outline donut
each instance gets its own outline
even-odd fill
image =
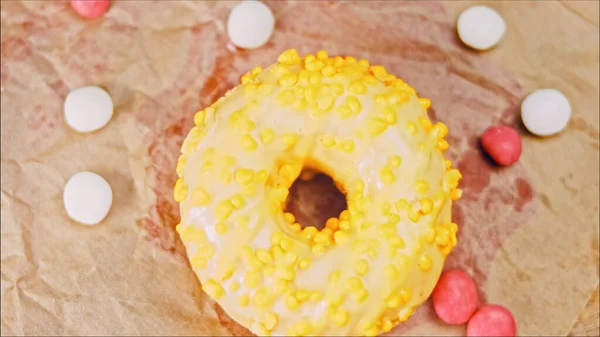
[[[432,123],[426,114],[431,100],[417,97],[416,90],[381,66],[351,57],[331,56],[323,51],[301,57],[294,48],[283,52],[274,64],[265,69],[257,66],[241,77],[241,83],[209,106],[194,115],[194,125],[184,140],[176,170],[178,177],[174,189],[174,200],[180,204],[181,222],[176,228],[186,249],[187,255],[205,293],[217,302],[230,317],[257,335],[375,335],[388,331],[410,317],[414,311],[431,293],[439,277],[446,257],[456,244],[457,225],[451,221],[451,205],[462,193],[458,186],[461,175],[444,156],[448,128],[442,123]],[[293,214],[284,210],[290,187],[297,178],[310,179],[316,172],[329,175],[346,198],[347,206],[336,218],[330,218],[322,229],[297,223]]]

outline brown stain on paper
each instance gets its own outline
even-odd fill
[[[377,8],[362,13],[359,7],[374,5],[367,2],[356,2],[351,5],[338,3],[322,3],[316,8],[308,3],[298,2],[292,5],[304,13],[289,19],[292,11],[278,13],[280,26],[267,47],[252,52],[228,51],[222,37],[216,51],[217,55],[212,64],[201,72],[210,74],[200,83],[194,80],[199,76],[197,66],[182,71],[173,87],[160,94],[154,101],[177,103],[175,107],[165,112],[151,102],[139,116],[139,122],[152,126],[154,131],[148,151],[153,163],[154,190],[157,200],[143,224],[149,238],[161,248],[172,252],[185,259],[185,251],[174,230],[179,221],[178,206],[172,199],[172,189],[176,179],[175,168],[181,144],[186,133],[191,127],[194,112],[208,105],[234,86],[241,75],[257,64],[265,66],[274,61],[279,52],[287,48],[298,48],[300,53],[314,52],[325,47],[330,54],[351,55],[385,65],[389,70],[413,85],[421,96],[428,97],[435,103],[430,113],[431,118],[446,123],[450,128],[448,156],[464,175],[461,184],[465,196],[453,205],[453,219],[459,226],[458,245],[447,260],[445,268],[461,268],[472,274],[480,288],[484,289],[489,269],[496,252],[508,237],[533,214],[535,193],[523,167],[518,164],[505,168],[496,167],[480,149],[478,137],[491,123],[518,124],[518,106],[521,94],[520,86],[514,76],[477,56],[468,53],[446,40],[454,31],[441,3],[379,3]],[[394,329],[390,334],[398,334],[422,322],[435,320],[431,306],[427,304],[422,306],[408,322]],[[232,335],[249,335],[249,331],[232,321],[216,304],[215,309],[221,323],[228,328]],[[369,22],[373,28],[353,26],[341,14],[354,16],[358,22]],[[325,15],[328,19],[317,32],[307,22],[320,22]],[[191,47],[188,58],[191,64],[199,62],[194,53],[202,54]],[[386,37],[373,33],[384,23],[389,31]],[[348,39],[353,35],[361,36],[372,31],[372,40]],[[380,11],[381,19],[377,23],[369,19],[375,10]],[[415,13],[424,11],[433,13],[434,19],[428,19]],[[425,26],[416,33],[409,28],[416,24]],[[204,27],[193,32],[198,35],[210,27]],[[527,280],[530,276],[523,274],[517,278]],[[274,4],[274,11],[278,12],[280,4]],[[481,298],[485,303],[485,294],[481,292]],[[399,6],[407,10],[396,11]]]

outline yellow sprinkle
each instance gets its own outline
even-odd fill
[[[421,200],[420,198],[420,203],[421,207],[420,212],[426,215],[430,213],[432,211],[433,207],[433,201],[429,198],[422,198]]]
[[[260,272],[256,271],[251,271],[253,272],[248,272],[245,276],[243,280],[244,285],[248,288],[250,289],[255,288],[262,282],[262,275]]]
[[[174,189],[174,199],[176,202],[180,202],[184,200],[188,197],[188,189],[184,182],[183,178],[179,178],[176,182]]]
[[[401,237],[400,237],[396,235],[389,238],[389,241],[390,245],[396,248],[404,248],[405,245],[404,242]]]
[[[297,74],[293,73],[288,73],[290,74],[286,74],[281,77],[278,82],[282,87],[291,87],[297,83],[298,78]]]
[[[298,261],[298,265],[299,269],[304,270],[308,269],[310,267],[311,263],[310,259],[306,258],[302,258]]]
[[[262,143],[264,144],[268,144],[272,142],[275,136],[275,134],[273,130],[269,128],[265,129],[260,132],[260,138]]]
[[[237,195],[232,196],[230,200],[235,209],[239,209],[243,207],[245,204],[245,202],[243,196],[239,194],[235,194]]]
[[[259,308],[263,308],[267,306],[268,305],[270,301],[270,297],[269,293],[266,289],[262,288],[262,289],[257,290],[254,295],[252,301],[255,306]]]
[[[187,160],[187,158],[183,155],[181,155],[178,160],[176,168],[176,171],[178,175],[178,177],[181,177],[183,174],[186,166]]]
[[[342,327],[346,325],[349,319],[349,314],[347,311],[343,310],[337,310],[336,312],[331,319],[333,323],[340,327]]]
[[[348,290],[355,291],[363,287],[362,281],[357,277],[351,277],[347,280],[346,284],[346,288],[347,286]]]
[[[402,162],[401,158],[398,156],[393,156],[389,158],[388,165],[393,168],[396,168],[400,166]]]
[[[355,272],[361,275],[363,275],[367,273],[369,269],[369,265],[367,261],[365,259],[361,259],[357,261],[354,267]]]
[[[334,99],[334,97],[330,95],[319,98],[317,101],[317,107],[321,110],[326,111],[331,110],[329,109],[333,107]]]
[[[334,75],[336,71],[334,66],[332,65],[327,65],[321,70],[321,74],[326,77],[329,77]]]
[[[462,189],[456,188],[451,191],[451,195],[450,197],[452,201],[455,201],[461,198],[462,196]]]
[[[308,290],[300,289],[296,291],[295,296],[298,301],[303,302],[309,299],[309,298],[311,294]]]
[[[281,268],[277,270],[277,275],[283,279],[290,281],[292,281],[296,278],[296,274],[294,270],[289,268]]]
[[[340,272],[338,271],[334,271],[329,275],[328,280],[331,283],[337,283],[339,280],[340,276]]]
[[[396,124],[397,120],[397,115],[396,110],[391,107],[388,106],[383,109],[383,115],[385,120],[388,124],[392,125]]]
[[[344,231],[346,231],[350,229],[350,221],[346,219],[339,221],[339,228]]]
[[[305,68],[311,71],[315,71],[316,72],[321,70],[325,65],[325,64],[322,60],[318,60],[317,58],[317,60],[305,64]]]
[[[238,304],[243,307],[247,306],[250,302],[250,298],[248,294],[243,294],[238,297]]]
[[[297,135],[287,133],[282,136],[283,143],[288,146],[293,146],[297,141]]]
[[[404,288],[400,290],[399,293],[398,293],[402,301],[402,303],[406,303],[410,300],[411,296],[411,292],[408,289]]]
[[[240,80],[241,84],[246,84],[251,82],[254,78],[251,74],[244,74],[241,78]]]
[[[422,255],[419,260],[419,264],[418,262],[419,268],[423,271],[427,271],[431,269],[432,265],[432,261],[430,257],[426,255]]]
[[[389,167],[385,167],[380,171],[379,175],[382,182],[386,184],[390,184],[394,182],[395,181],[395,177],[392,171]]]
[[[397,308],[399,307],[401,303],[401,299],[399,295],[394,295],[389,297],[386,299],[386,303],[388,307],[388,308],[392,309]]]
[[[362,78],[363,82],[367,83],[365,84],[374,85],[378,83],[378,82],[376,78],[370,74],[365,74]]]
[[[210,279],[203,283],[202,288],[211,298],[216,299],[220,298],[221,297],[225,294],[225,291],[221,285],[221,284],[211,279]]]
[[[256,149],[257,148],[257,144],[255,140],[248,134],[245,134],[242,138],[242,147],[247,151],[252,151]]]
[[[227,227],[225,223],[223,222],[217,222],[215,225],[215,231],[219,234],[225,234],[227,231]]]
[[[318,229],[312,226],[307,226],[309,227],[305,227],[303,231],[303,235],[305,236],[307,240],[312,240],[314,237],[319,231]]]
[[[442,139],[438,141],[437,147],[442,151],[444,151],[448,149],[449,145],[448,142],[444,139]]]
[[[302,320],[295,324],[294,329],[296,335],[299,336],[306,336],[310,334],[312,330],[312,325],[308,322],[304,320]]]
[[[291,252],[286,252],[284,255],[283,259],[284,265],[289,266],[293,265],[296,261],[298,257],[295,253]]]
[[[360,113],[362,109],[362,107],[360,101],[357,97],[353,96],[348,96],[346,99],[346,104],[349,109],[350,109],[351,113],[356,115]]]
[[[354,297],[355,300],[360,303],[364,302],[368,297],[369,296],[369,292],[364,288],[360,288],[355,292],[353,293]]]
[[[291,104],[294,100],[295,98],[293,92],[290,90],[284,90],[279,93],[276,98],[276,101],[280,104],[284,106]]]
[[[193,205],[196,206],[203,206],[208,205],[211,201],[211,197],[203,188],[199,187],[192,192],[191,200]]]
[[[260,66],[255,66],[251,71],[250,73],[255,76],[259,74],[263,71],[263,68]]]
[[[290,249],[291,249],[292,245],[291,241],[286,238],[282,238],[279,244],[282,249],[286,251]]]
[[[432,128],[432,134],[438,138],[439,139],[444,138],[448,133],[448,127],[444,124],[440,122],[437,122]]]
[[[316,72],[312,72],[310,75],[310,84],[311,84],[315,85],[320,83],[322,79],[322,77],[321,73]]]
[[[322,232],[320,232],[316,234],[314,238],[314,241],[320,244],[326,245],[331,243],[331,237]]]
[[[409,208],[407,214],[409,219],[413,222],[418,222],[420,217],[420,213],[416,211],[412,208]]]
[[[299,302],[296,298],[296,297],[292,295],[288,295],[285,299],[285,304],[287,308],[293,310],[297,309],[300,303]]]
[[[206,259],[203,258],[198,256],[194,256],[196,257],[193,257],[191,261],[190,261],[193,268],[199,269],[203,269],[205,268],[207,263]]]
[[[245,185],[251,183],[254,178],[254,171],[250,170],[251,169],[240,168],[235,171],[235,179],[237,183],[241,185]]]
[[[278,62],[285,65],[295,65],[301,62],[301,59],[298,53],[295,49],[289,49],[280,54],[278,58]]]
[[[378,135],[385,131],[387,127],[387,124],[382,119],[375,117],[370,119],[367,122],[367,131],[372,135]]]
[[[385,332],[389,332],[393,328],[393,324],[389,319],[385,318],[383,321],[383,323],[381,325],[381,329]]]
[[[347,152],[351,152],[354,150],[354,146],[355,146],[354,140],[350,139],[342,141],[342,147],[343,151]]]
[[[384,271],[386,278],[389,282],[393,282],[396,281],[399,276],[399,273],[397,269],[394,265],[389,265],[387,266],[386,266]]]
[[[396,208],[400,210],[407,210],[409,207],[408,201],[405,199],[399,199],[397,203],[396,204]]]
[[[425,116],[422,116],[418,118],[418,119],[419,124],[421,125],[425,132],[429,132],[431,130],[432,126],[432,124],[430,120]]]
[[[260,248],[256,250],[256,257],[262,262],[266,264],[270,264],[273,263],[273,259],[271,255],[267,250]]]
[[[218,203],[215,209],[215,216],[217,220],[222,221],[226,219],[230,216],[234,209],[234,205],[232,204],[230,200],[225,200],[219,203]]]
[[[365,94],[367,91],[367,89],[365,85],[360,81],[354,81],[349,85],[349,89],[352,93],[357,94]]]
[[[333,147],[335,144],[335,140],[333,137],[329,136],[325,135],[327,136],[323,136],[320,140],[323,146],[329,148]]]
[[[198,126],[199,126],[203,125],[206,117],[206,112],[205,110],[201,110],[196,113],[194,117],[194,124]]]
[[[329,218],[326,222],[325,227],[330,229],[331,231],[335,231],[339,229],[339,219],[335,218]]]
[[[385,68],[385,67],[379,65],[375,65],[371,67],[371,71],[375,77],[380,78],[380,77],[385,78],[386,78],[388,74]]]
[[[415,123],[413,122],[407,122],[406,125],[407,130],[410,135],[415,135],[417,131],[417,127]]]
[[[276,314],[272,313],[267,313],[264,318],[262,322],[262,326],[266,329],[265,330],[269,331],[273,330],[276,325],[278,321],[278,317]]]
[[[286,293],[289,288],[289,281],[283,279],[279,279],[276,284],[275,288],[276,294],[280,295]]]
[[[414,188],[416,192],[420,194],[424,194],[428,191],[429,187],[428,183],[424,180],[417,180],[415,183]]]
[[[320,51],[318,51],[316,55],[316,58],[320,60],[326,60],[328,57],[328,53],[326,51],[322,50]]]
[[[419,98],[419,102],[424,109],[428,109],[431,105],[431,101],[427,98]]]
[[[229,286],[229,289],[234,292],[240,289],[241,286],[239,282],[234,280],[234,281],[231,282]]]
[[[314,290],[310,295],[310,300],[314,302],[321,300],[323,297],[323,293],[319,290]]]

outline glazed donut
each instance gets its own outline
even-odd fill
[[[266,69],[257,66],[241,78],[241,83],[210,106],[194,114],[195,125],[184,140],[176,171],[179,177],[174,187],[174,199],[180,203],[181,222],[177,227],[191,264],[206,294],[219,303],[229,316],[258,335],[377,335],[406,320],[431,293],[441,272],[445,258],[456,244],[457,225],[451,222],[451,203],[462,195],[458,185],[461,175],[443,155],[449,144],[444,138],[448,131],[444,124],[430,122],[426,111],[431,103],[427,98],[418,98],[414,89],[382,67],[351,57],[331,57],[324,51],[301,58],[295,49],[282,52],[275,64]],[[304,172],[320,172],[329,175],[346,198],[348,207],[336,218],[329,219],[323,229],[301,226],[284,208],[290,186]]]

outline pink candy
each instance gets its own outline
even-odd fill
[[[433,305],[436,313],[441,320],[448,324],[461,324],[466,323],[473,314],[477,308],[477,291],[475,283],[472,279],[466,272],[459,270],[451,270],[442,274],[432,294]]]
[[[509,310],[502,306],[498,305],[487,305],[480,308],[470,319],[467,326],[467,336],[507,336],[509,337],[516,336],[516,324],[514,318]]]
[[[466,272],[459,270],[450,270],[442,274],[432,294],[433,307],[439,319],[448,324],[462,324],[467,322],[467,336],[471,337],[482,336],[507,336],[509,337],[516,336],[516,323],[510,311],[504,307],[499,305],[485,305],[476,311],[478,302],[476,285],[474,281]]]
[[[485,131],[481,137],[481,144],[483,148],[496,163],[503,166],[507,166],[516,162],[520,157],[522,149],[521,138],[518,132],[514,129],[507,126],[492,126]]]
[[[71,7],[82,17],[87,18],[95,18],[101,16],[107,12],[110,6],[110,0],[70,0]]]

